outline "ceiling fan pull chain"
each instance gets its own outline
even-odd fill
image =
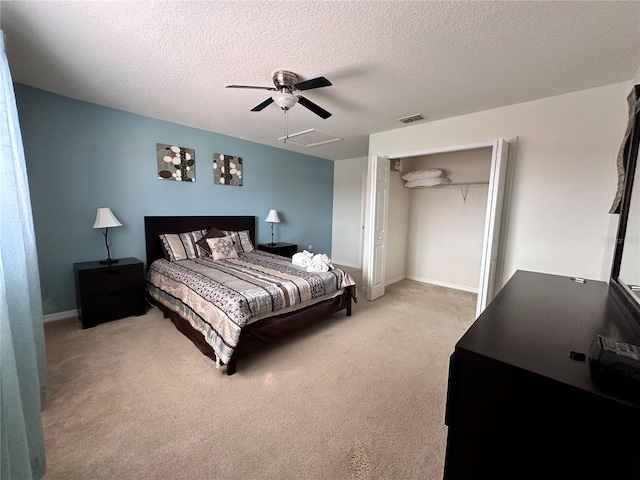
[[[287,142],[288,134],[288,114],[287,116],[288,111],[286,110],[284,110],[285,126],[285,134],[283,143],[285,143]]]

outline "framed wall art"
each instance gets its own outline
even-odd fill
[[[188,182],[195,182],[196,178],[195,163],[195,150],[189,148],[157,143],[157,161],[158,179],[164,180]]]
[[[242,186],[243,184],[242,158],[226,154],[214,153],[213,160],[213,168],[214,184],[237,186]]]

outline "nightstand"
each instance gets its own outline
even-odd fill
[[[135,258],[124,258],[115,263],[107,265],[97,261],[89,262],[74,263],[77,303],[79,315],[83,328],[91,328],[100,323],[115,319],[134,315],[138,316],[146,314],[145,289],[145,279],[143,265],[141,261]]]
[[[258,245],[258,250],[264,251],[270,253],[285,257],[292,257],[297,251],[297,245],[289,243],[282,242],[278,242],[273,245],[269,244],[262,244]]]

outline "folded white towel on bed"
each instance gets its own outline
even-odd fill
[[[292,257],[292,264],[298,266],[305,267],[305,268],[309,266],[311,262],[313,256],[310,252],[305,251],[296,253]]]
[[[329,257],[325,254],[316,254],[311,260],[311,261],[307,268],[307,271],[312,272],[326,272],[334,268]]]
[[[315,254],[312,259],[312,263],[315,261],[320,261],[329,264],[331,263],[331,259],[325,254]]]
[[[307,268],[308,273],[309,272],[327,272],[331,269],[327,263],[319,261],[314,262],[316,263],[311,263]]]

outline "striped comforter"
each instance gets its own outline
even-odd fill
[[[148,271],[147,288],[150,296],[187,320],[195,330],[201,332],[220,360],[228,362],[238,341],[243,326],[263,318],[298,309],[341,294],[345,288],[356,285],[350,275],[338,268],[328,272],[309,272],[292,264],[290,259],[256,251],[238,254],[240,258],[214,261],[210,257],[172,262],[162,259],[154,262]]]

